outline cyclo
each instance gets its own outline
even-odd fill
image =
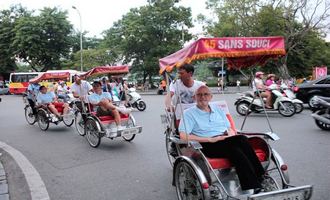
[[[26,94],[25,96],[24,94],[23,99],[25,103],[25,117],[27,121],[30,125],[32,125],[36,122],[37,122],[40,129],[44,131],[45,131],[49,128],[49,124],[51,123],[58,124],[62,121],[66,126],[70,127],[73,123],[74,121],[72,108],[68,110],[70,111],[66,114],[64,114],[63,118],[59,118],[54,115],[49,109],[46,105],[38,105],[35,107],[36,111],[34,115],[33,113],[33,109],[30,105],[27,99]],[[45,80],[54,80],[67,79],[71,76],[69,72],[46,72],[30,80],[30,83],[38,83]],[[61,114],[63,114],[63,102],[55,102],[54,105],[57,111]],[[34,104],[36,105],[36,97],[33,97]]]
[[[107,137],[113,139],[118,137],[122,137],[126,141],[132,141],[135,137],[135,135],[142,132],[142,127],[136,125],[135,119],[131,113],[125,113],[127,114],[120,113],[121,125],[126,128],[122,130],[118,130],[116,136],[108,137],[106,133],[110,131],[111,127],[115,125],[115,121],[113,117],[109,115],[105,116],[97,116],[92,104],[88,102],[88,97],[83,97],[87,102],[86,104],[82,103],[82,111],[76,112],[75,121],[75,125],[78,132],[81,136],[86,136],[87,141],[91,146],[95,148],[99,146],[101,141],[101,137]],[[88,78],[97,76],[102,75],[114,76],[114,75],[118,76],[129,73],[129,67],[125,65],[126,66],[104,66],[96,67],[92,69],[81,75],[81,77]],[[113,105],[114,104],[119,107],[123,107],[123,105],[120,105],[120,101],[113,101]]]
[[[226,102],[222,101],[218,102],[212,102],[221,108],[226,114],[232,129],[239,135],[245,135],[254,150],[268,177],[269,177],[263,186],[265,190],[255,195],[253,190],[242,190],[235,169],[228,159],[222,158],[207,158],[202,151],[202,145],[198,142],[190,140],[181,140],[178,134],[178,122],[176,119],[177,114],[183,115],[184,109],[192,105],[179,104],[174,105],[175,111],[165,109],[165,115],[161,115],[162,122],[165,126],[165,135],[167,156],[173,168],[173,180],[172,184],[176,187],[176,193],[179,199],[246,199],[250,200],[265,199],[278,199],[283,200],[294,199],[301,200],[310,199],[312,194],[312,186],[310,185],[296,187],[290,184],[290,182],[287,165],[277,151],[271,146],[270,142],[280,139],[273,131],[269,123],[270,132],[252,132],[242,131],[244,126],[247,115],[246,115],[242,125],[241,130],[236,130],[234,122],[229,112]],[[169,74],[175,67],[180,68],[183,64],[193,62],[191,61],[207,58],[226,58],[229,67],[238,69],[251,66],[265,64],[268,59],[275,58],[285,55],[284,40],[282,37],[243,37],[232,38],[201,38],[183,49],[159,60],[160,66],[160,74],[165,75],[169,84]],[[180,95],[175,93],[174,98],[180,98]],[[267,112],[265,111],[268,123],[269,122]],[[175,102],[181,102],[180,99]]]

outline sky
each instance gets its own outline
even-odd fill
[[[53,7],[57,6],[63,10],[68,10],[68,20],[73,24],[75,29],[80,30],[80,21],[78,12],[71,7],[74,6],[79,10],[81,16],[82,26],[83,31],[87,31],[88,32],[87,36],[91,37],[95,36],[97,37],[101,37],[101,33],[105,30],[109,29],[112,25],[114,21],[115,22],[122,18],[122,15],[126,14],[130,9],[142,6],[147,4],[147,0],[0,0],[0,10],[7,9],[12,5],[19,4],[19,3],[24,7],[28,8],[28,10],[38,10],[44,7]],[[205,8],[205,0],[181,0],[180,5],[187,7],[191,7],[192,11],[193,19],[196,19],[197,15],[201,13],[208,16],[208,12]],[[194,22],[196,27],[190,31],[193,33],[196,34],[202,33],[201,26]]]

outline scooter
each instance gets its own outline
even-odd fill
[[[146,108],[146,103],[142,100],[141,95],[137,93],[135,88],[129,88],[128,91],[127,95],[128,97],[128,103],[127,101],[128,107],[136,108],[140,111],[144,111]]]
[[[292,101],[294,104],[296,108],[296,113],[301,113],[304,109],[303,102],[300,100],[296,98],[296,96],[292,90],[284,83],[282,83],[280,87],[281,91],[282,90],[286,97],[287,97],[292,100]]]
[[[314,96],[311,102],[313,103],[313,107],[312,108],[313,114],[311,115],[314,119],[316,124],[320,129],[325,130],[330,130],[330,99],[329,97],[315,96]]]
[[[236,107],[236,110],[239,114],[244,116],[251,113],[251,112],[258,113],[265,111],[278,111],[282,116],[289,117],[293,116],[296,112],[296,108],[292,100],[287,97],[284,97],[280,91],[278,91],[277,86],[278,85],[274,84],[268,87],[268,88],[271,92],[272,96],[272,100],[273,108],[269,109],[268,108],[264,109],[264,99],[261,100],[261,98],[255,96],[253,92],[246,92],[237,99],[235,103]]]

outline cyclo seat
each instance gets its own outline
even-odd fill
[[[260,137],[249,137],[248,140],[251,145],[253,148],[260,162],[263,162],[268,160],[270,154],[269,149],[269,147],[266,141]],[[213,169],[223,169],[230,168],[233,166],[231,162],[228,159],[224,158],[210,158],[206,157],[208,161]],[[232,129],[237,133],[234,121],[231,115],[230,115],[228,107],[225,101],[216,101],[210,103],[218,106],[224,111]],[[183,109],[184,110],[196,104],[184,104],[182,105],[181,105]],[[180,120],[176,120],[176,124],[178,128]]]
[[[64,107],[63,109],[63,107],[64,103],[62,102],[55,102],[53,103],[52,103],[55,107],[57,111],[61,114],[63,114]]]
[[[96,113],[96,111],[92,111],[91,114],[99,119],[103,124],[107,124],[114,123],[115,121],[114,117],[110,115],[101,116],[97,116]],[[129,114],[124,114],[119,112],[121,120],[121,121],[125,121],[129,119]],[[93,110],[93,106],[94,107],[92,104],[88,103],[89,110]]]

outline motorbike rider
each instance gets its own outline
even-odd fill
[[[275,74],[269,74],[268,73],[267,78],[265,82],[265,85],[268,86],[273,85],[271,84],[276,84],[275,81]]]
[[[253,90],[255,94],[256,95],[260,95],[262,98],[266,98],[266,103],[265,107],[271,109],[272,107],[271,97],[271,93],[268,89],[267,91],[267,86],[264,85],[263,81],[263,77],[264,73],[260,71],[256,72],[254,81],[252,82]]]

